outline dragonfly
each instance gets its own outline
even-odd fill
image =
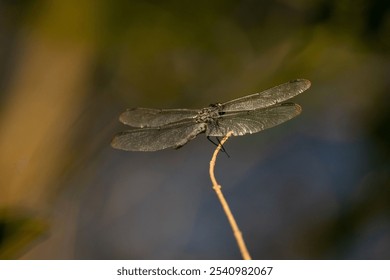
[[[300,114],[302,110],[300,105],[290,102],[284,102],[308,89],[311,85],[310,81],[305,79],[296,79],[271,88],[264,91],[239,98],[223,103],[216,103],[202,109],[166,109],[136,108],[128,109],[120,115],[119,121],[130,127],[127,131],[117,133],[110,144],[114,148],[129,151],[138,151],[149,152],[172,148],[179,149],[199,134],[205,133],[207,137],[224,137],[230,130],[233,136],[239,136],[256,133],[280,124]]]

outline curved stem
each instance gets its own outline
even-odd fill
[[[221,204],[229,222],[236,240],[242,256],[244,260],[250,260],[251,257],[247,249],[241,232],[235,220],[228,204],[222,193],[220,185],[216,181],[214,173],[214,169],[218,152],[220,151],[222,146],[232,134],[232,131],[229,131],[226,136],[222,139],[213,154],[212,158],[210,162],[210,167],[209,171],[211,180],[213,185],[213,188]]]

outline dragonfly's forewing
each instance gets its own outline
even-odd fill
[[[225,112],[249,110],[254,110],[271,106],[280,103],[293,97],[301,93],[309,88],[311,84],[310,81],[303,79],[298,79],[277,86],[261,92],[236,99],[222,104],[222,108],[221,111]]]
[[[221,137],[226,135],[229,131],[233,131],[233,136],[238,136],[255,133],[277,125],[289,120],[301,113],[301,107],[294,103],[283,103],[271,107],[248,111],[244,111],[224,114],[223,117],[219,118],[214,122],[209,124],[205,134],[208,136],[214,136]]]
[[[204,132],[206,129],[206,123],[197,123],[194,121],[181,122],[164,126],[160,128],[138,128],[118,133],[111,142],[112,147],[128,151],[155,151],[170,148],[179,148],[194,138],[200,133]]]
[[[224,136],[231,130],[235,136],[255,133],[280,124],[298,115],[301,111],[300,105],[292,103],[281,103],[307,90],[311,86],[310,81],[303,79],[298,79],[272,88],[259,93],[236,99],[222,104],[218,104],[201,110],[179,109],[155,109],[141,108],[129,109],[120,115],[120,121],[134,129],[118,133],[114,138],[111,144],[114,148],[130,151],[155,151],[170,148],[179,148],[195,137],[200,133],[205,132],[207,136]]]
[[[198,110],[182,109],[160,109],[138,108],[128,109],[120,115],[119,120],[123,123],[130,126],[142,128],[146,127],[150,127],[154,128],[159,127],[175,122],[187,119],[193,119],[197,114]]]

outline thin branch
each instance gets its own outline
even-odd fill
[[[209,171],[211,180],[213,185],[213,188],[221,204],[229,222],[241,253],[243,260],[250,260],[251,258],[249,253],[247,249],[241,232],[235,220],[226,200],[223,195],[221,190],[221,186],[217,182],[214,175],[214,169],[218,152],[220,151],[222,146],[232,134],[234,132],[229,131],[225,137],[221,140],[214,153],[210,162],[210,167]]]

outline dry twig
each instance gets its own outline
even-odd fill
[[[226,200],[223,195],[221,190],[221,186],[217,182],[214,175],[214,169],[218,152],[221,150],[222,146],[232,134],[234,132],[229,131],[225,137],[221,141],[214,152],[214,153],[210,162],[210,167],[209,171],[211,180],[213,185],[213,188],[221,204],[230,224],[232,229],[239,248],[241,253],[244,260],[250,260],[251,258],[247,249],[241,232],[235,220]]]

